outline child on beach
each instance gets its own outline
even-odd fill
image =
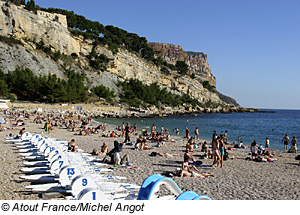
[[[251,156],[252,160],[256,158],[258,155],[258,145],[255,139],[251,144]]]

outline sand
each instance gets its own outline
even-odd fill
[[[290,154],[275,149],[276,154],[282,153],[283,157],[279,157],[277,161],[273,162],[262,162],[246,161],[245,159],[248,155],[249,147],[244,150],[229,151],[230,156],[235,156],[235,160],[228,160],[224,162],[225,168],[199,167],[200,170],[214,174],[215,177],[201,178],[171,177],[183,191],[191,190],[201,195],[207,195],[213,199],[222,200],[242,200],[246,199],[259,200],[274,199],[279,200],[284,199],[289,200],[293,199],[295,200],[300,199],[300,191],[299,187],[300,177],[300,170],[299,161],[295,161],[296,154]],[[165,147],[159,148],[147,140],[150,150],[136,151],[132,145],[125,145],[120,155],[129,154],[132,165],[141,168],[136,170],[110,166],[114,171],[113,175],[126,176],[126,182],[133,183],[140,185],[149,176],[153,174],[161,174],[167,171],[174,172],[176,168],[180,167],[183,160],[183,150],[187,140],[181,137],[171,136],[176,142],[170,143]],[[41,199],[41,194],[35,194],[28,191],[23,187],[31,183],[22,181],[19,177],[22,174],[19,169],[23,168],[22,159],[18,154],[13,144],[5,143],[4,139],[10,133],[17,134],[21,127],[17,127],[16,130],[9,130],[0,132],[0,198],[2,200],[20,200]],[[68,129],[57,128],[49,134],[44,133],[41,135],[68,141],[74,138],[78,146],[86,152],[91,152],[94,148],[99,149],[103,142],[107,143],[110,149],[112,149],[114,139],[123,143],[124,137],[114,138],[102,137],[103,132],[90,136],[82,136],[76,135]],[[44,125],[32,123],[34,116],[30,119],[25,121],[25,127],[28,132],[42,134]],[[148,155],[153,151],[158,152],[179,154],[179,156],[169,157],[152,157]],[[195,149],[196,152],[191,154],[199,161],[199,155],[204,155],[199,149]],[[204,165],[211,165],[213,161],[210,159],[201,159]],[[108,125],[105,135],[109,131],[116,130],[115,127]],[[11,127],[10,123],[2,125],[4,127]],[[132,136],[131,140],[136,140],[137,136]],[[95,127],[97,124],[93,123],[89,126]],[[3,117],[3,113],[0,113],[0,117]]]

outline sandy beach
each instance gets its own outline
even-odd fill
[[[240,200],[249,199],[258,200],[275,199],[296,200],[300,199],[300,191],[299,187],[300,177],[299,161],[295,160],[296,154],[292,154],[277,150],[275,150],[276,155],[283,154],[274,162],[257,162],[245,160],[250,150],[249,146],[243,150],[228,151],[230,156],[234,156],[235,160],[227,160],[224,162],[225,168],[198,167],[202,171],[212,173],[215,177],[199,178],[192,178],[186,177],[182,178],[175,176],[172,178],[183,191],[191,190],[201,195],[205,195],[217,200]],[[180,167],[183,160],[183,151],[188,140],[181,137],[172,136],[173,142],[167,142],[167,146],[158,148],[155,143],[147,142],[150,149],[141,151],[135,150],[133,146],[129,145],[124,145],[121,155],[128,154],[130,158],[132,165],[140,168],[135,170],[131,169],[109,166],[114,169],[113,175],[125,176],[127,178],[126,182],[133,183],[139,185],[149,176],[153,174],[161,174],[167,171],[174,172],[176,168]],[[30,119],[24,119],[25,126],[17,127],[13,130],[0,131],[0,149],[1,153],[0,160],[0,199],[5,200],[22,200],[41,199],[41,195],[28,192],[24,187],[30,184],[19,179],[22,174],[20,170],[23,166],[23,161],[21,156],[17,152],[13,144],[5,143],[5,138],[9,133],[18,134],[21,128],[25,127],[27,132],[42,134],[44,124],[39,124],[33,123],[34,116],[30,116]],[[83,136],[77,135],[69,129],[56,127],[50,134],[43,133],[42,135],[62,140],[69,141],[74,137],[77,146],[86,152],[90,152],[94,149],[100,150],[100,147],[104,142],[108,144],[109,150],[113,148],[113,142],[116,140],[120,142],[124,141],[125,137],[102,137],[102,135],[117,129],[114,126],[108,125],[105,132],[101,131],[97,134],[90,136]],[[191,153],[196,159],[203,162],[203,165],[212,165],[213,159],[200,159],[199,156],[205,154],[196,148],[194,153]],[[149,156],[153,151],[166,153],[179,154],[179,156],[169,157],[153,157]],[[135,141],[139,135],[132,135],[130,140]],[[12,127],[9,121],[7,124],[3,124],[2,127]],[[89,126],[95,128],[98,124],[92,122]],[[3,117],[3,112],[0,112],[0,117]]]

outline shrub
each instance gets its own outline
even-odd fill
[[[91,92],[95,93],[97,96],[105,99],[110,102],[116,97],[116,96],[113,90],[111,90],[108,88],[102,85],[98,85],[100,86],[93,87],[91,90]]]

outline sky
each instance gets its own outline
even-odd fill
[[[208,56],[208,60],[211,70],[217,81],[217,90],[226,95],[234,98],[243,107],[282,109],[300,109],[300,0],[184,0],[101,0],[35,0],[36,4],[42,7],[52,7],[70,10],[93,21],[97,21],[104,25],[112,25],[147,38],[148,42],[158,42],[179,45],[186,51],[205,52]]]

